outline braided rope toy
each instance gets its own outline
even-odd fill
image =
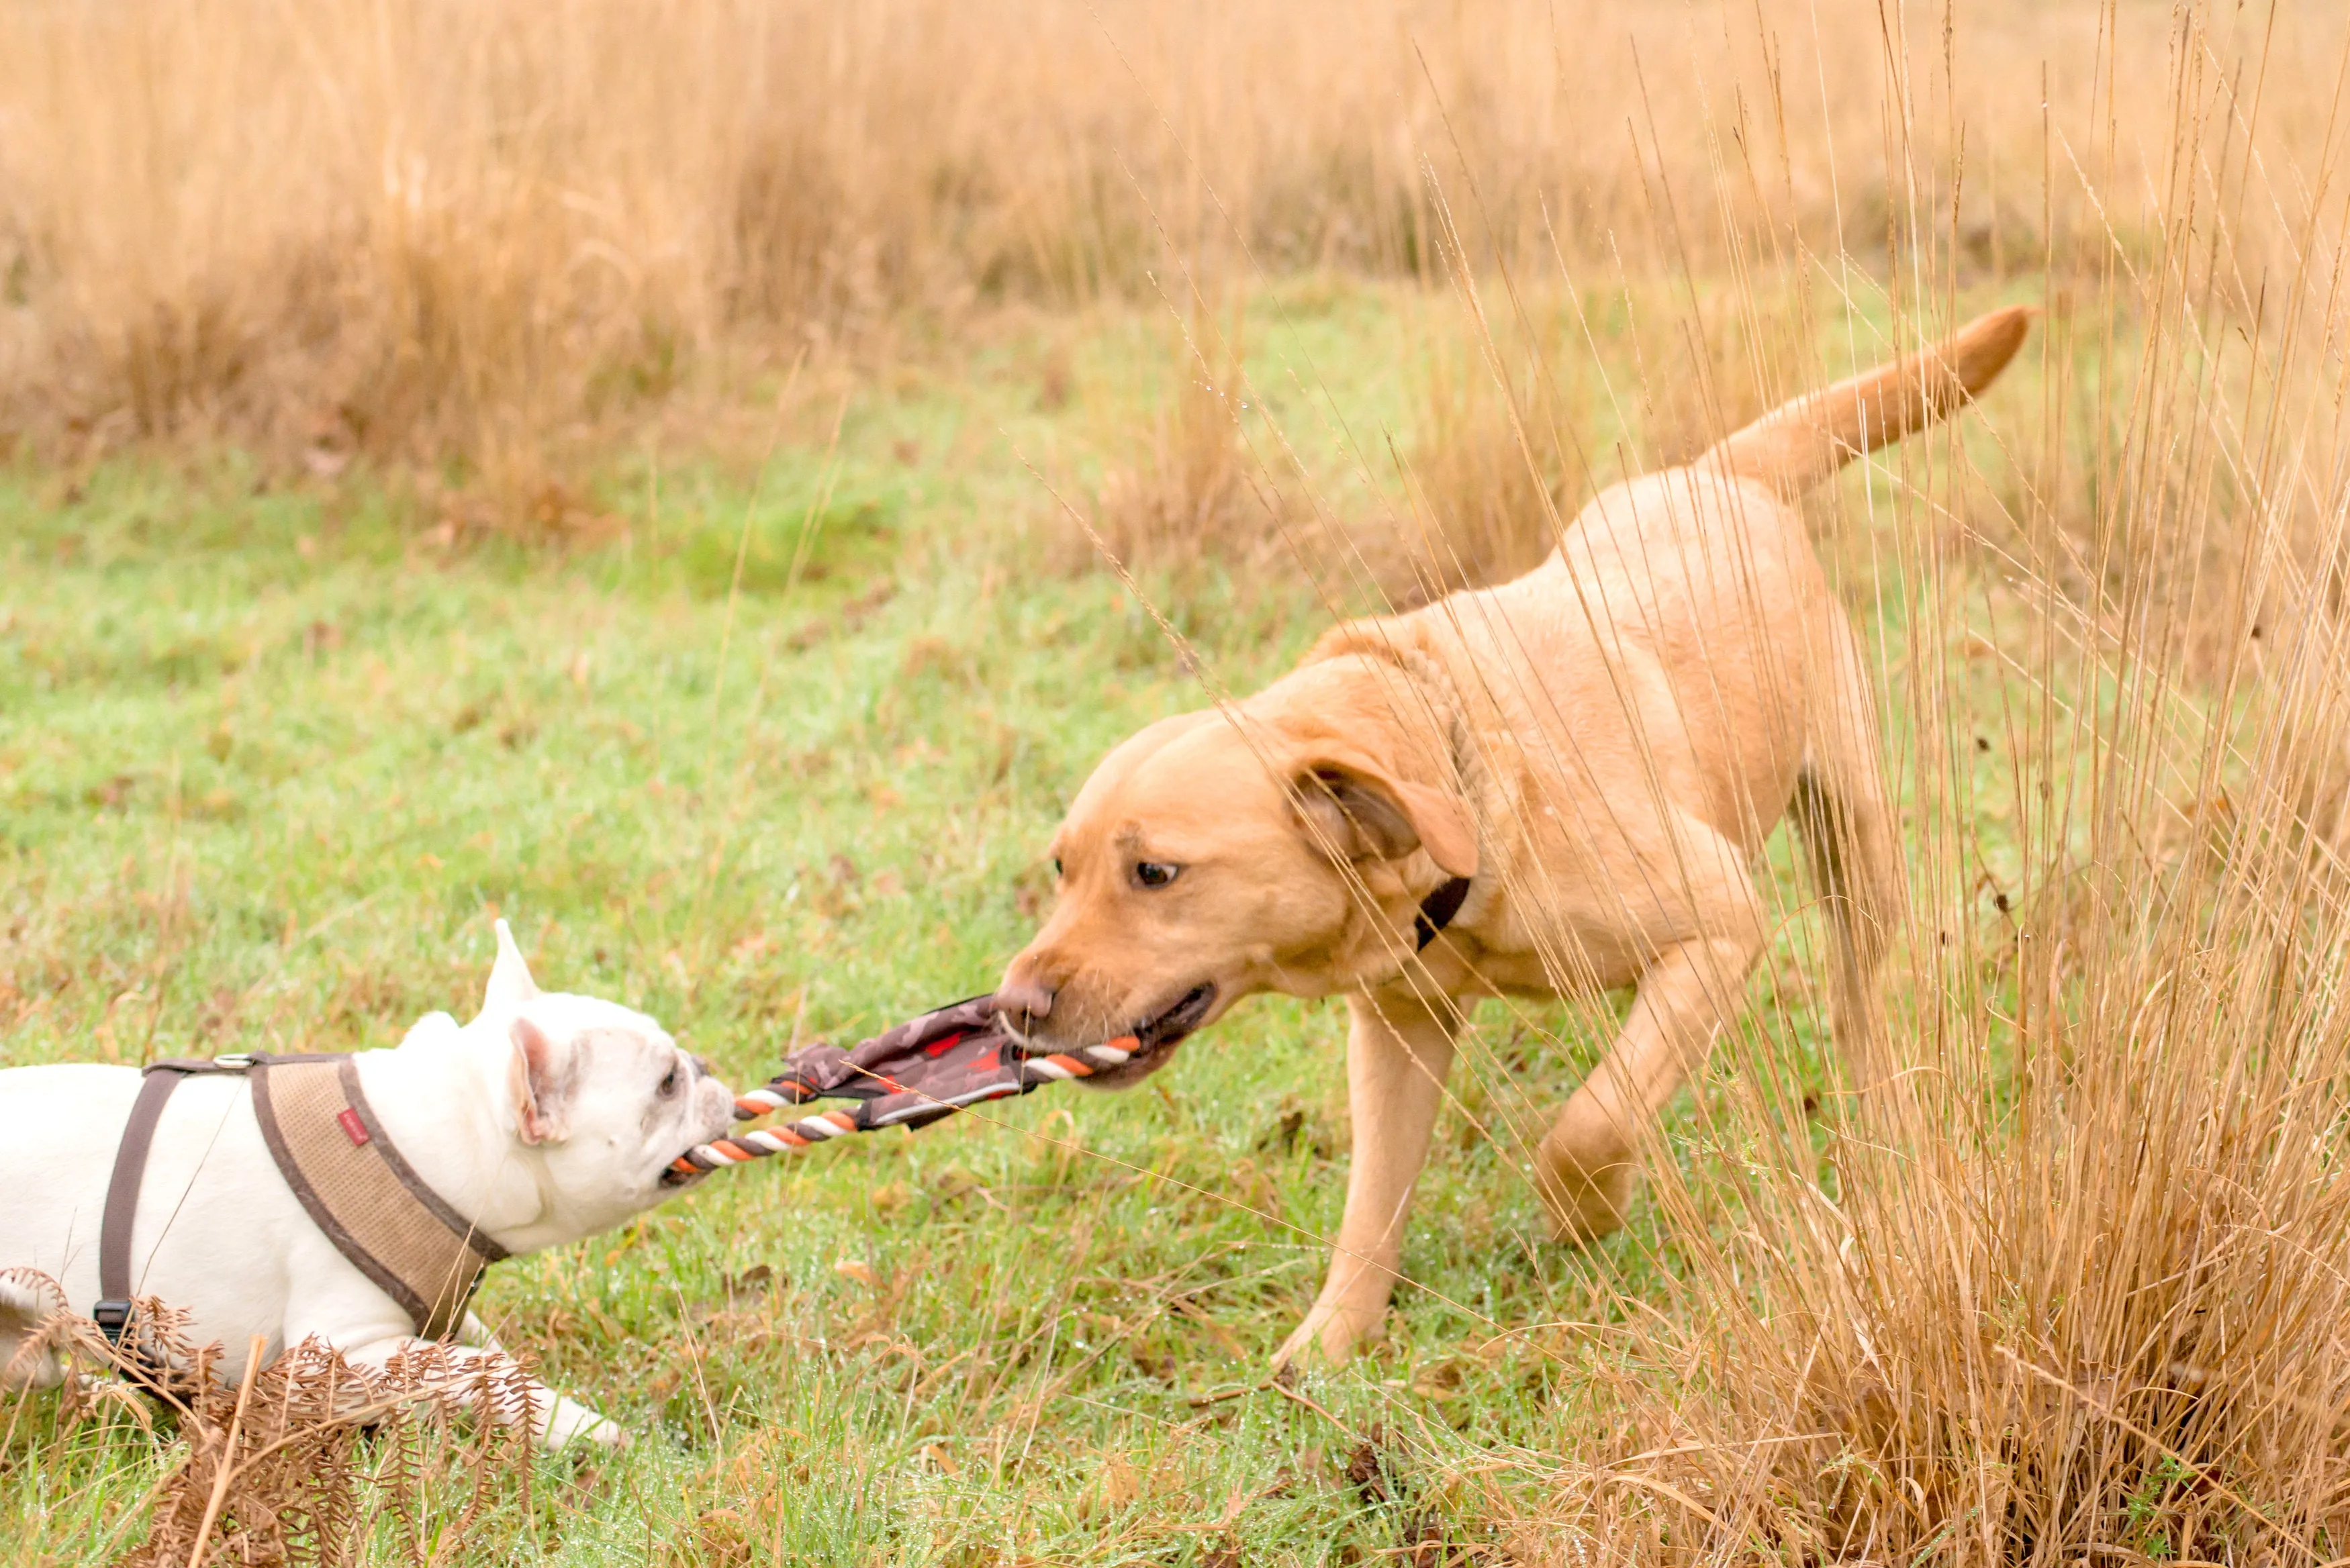
[[[826,1111],[698,1146],[671,1162],[670,1176],[683,1181],[704,1172],[812,1146],[848,1134],[893,1127],[920,1127],[977,1103],[1023,1095],[1051,1083],[1083,1077],[1127,1063],[1141,1046],[1132,1034],[1066,1053],[1028,1056],[1001,1022],[992,994],[968,999],[916,1017],[848,1050],[821,1044],[794,1054],[773,1080],[735,1098],[735,1116],[744,1121],[820,1099],[856,1100],[855,1108]]]

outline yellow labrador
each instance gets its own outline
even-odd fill
[[[1038,1048],[1062,1049],[1133,1033],[1142,1044],[1128,1064],[1091,1083],[1128,1085],[1164,1064],[1179,1042],[1253,992],[1347,996],[1353,1150],[1345,1210],[1326,1283],[1277,1358],[1342,1357],[1381,1324],[1399,1262],[1401,1230],[1466,1011],[1481,994],[1575,994],[1633,984],[1638,994],[1620,1035],[1543,1138],[1535,1174],[1562,1240],[1595,1237],[1622,1223],[1643,1133],[1729,1017],[1766,936],[1750,867],[1780,818],[1794,816],[1834,920],[1836,1034],[1866,1078],[1876,1036],[1872,973],[1903,896],[1861,655],[1793,503],[1853,457],[1929,425],[1988,385],[2022,345],[2032,312],[2015,307],[1981,317],[1932,349],[1781,407],[1682,467],[1613,486],[1586,506],[1546,562],[1506,587],[1456,594],[1413,613],[1338,626],[1290,674],[1245,701],[1156,722],[1113,750],[1083,787],[1054,840],[1058,898],[1046,926],[1008,966],[999,992],[1013,1027]]]

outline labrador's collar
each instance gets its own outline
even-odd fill
[[[1453,919],[1464,904],[1471,887],[1471,878],[1456,877],[1441,884],[1423,899],[1414,916],[1415,951],[1423,951]]]

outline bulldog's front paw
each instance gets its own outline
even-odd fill
[[[588,1446],[616,1453],[629,1446],[629,1435],[624,1428],[567,1397],[557,1396],[540,1433],[540,1444],[550,1451],[577,1446]]]
[[[1383,1308],[1367,1312],[1343,1303],[1317,1301],[1299,1325],[1274,1354],[1271,1368],[1276,1375],[1294,1367],[1334,1367],[1343,1364],[1361,1343],[1372,1337],[1383,1314]]]

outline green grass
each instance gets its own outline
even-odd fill
[[[615,481],[629,537],[568,556],[435,546],[369,488],[264,494],[233,463],[194,476],[114,465],[74,496],[22,471],[0,483],[0,558],[12,580],[0,649],[0,897],[6,924],[0,1063],[387,1044],[419,1013],[477,1004],[496,915],[513,919],[543,981],[642,1005],[742,1084],[764,1078],[795,1037],[852,1039],[930,1003],[986,988],[1031,925],[1051,823],[1093,759],[1128,729],[1200,698],[1153,624],[1107,580],[1019,570],[1020,536],[970,519],[1037,503],[1004,438],[966,439],[958,419],[1053,436],[1013,373],[977,412],[920,386],[846,419],[839,449],[787,448],[757,487],[700,472]],[[1342,1010],[1256,1002],[1138,1095],[1045,1094],[910,1137],[888,1135],[712,1179],[620,1234],[497,1270],[480,1306],[503,1338],[640,1437],[565,1503],[523,1518],[518,1490],[459,1560],[890,1562],[1187,1560],[1234,1544],[1252,1561],[1320,1562],[1394,1544],[1399,1515],[1443,1498],[1369,1501],[1342,1473],[1362,1435],[1381,1427],[1418,1487],[1473,1449],[1543,1440],[1561,1421],[1553,1356],[1497,1329],[1591,1316],[1618,1287],[1613,1258],[1544,1246],[1532,1194],[1466,1122],[1447,1128],[1391,1344],[1309,1395],[1337,1421],[1270,1391],[1194,1408],[1187,1397],[1253,1381],[1312,1293],[1343,1187]],[[0,1462],[0,1531],[20,1562],[78,1562],[157,1474],[158,1448],[126,1422],[57,1444],[35,1420]],[[1282,669],[1317,628],[1310,606],[1206,586],[1185,614],[1222,679],[1244,686]],[[1535,1099],[1571,1083],[1572,1064],[1520,1053]],[[1115,360],[1143,331],[1086,350]]]
[[[268,489],[230,460],[192,472],[113,463],[75,486],[23,469],[0,475],[0,1063],[391,1044],[418,1014],[477,1004],[497,916],[511,919],[543,982],[642,1006],[740,1085],[764,1080],[795,1039],[851,1040],[930,1004],[986,989],[1033,925],[1050,826],[1095,758],[1126,732],[1200,701],[1200,683],[1107,575],[1044,571],[1032,557],[1050,515],[1024,457],[1057,476],[1098,472],[1108,432],[1164,377],[1156,328],[1125,320],[1008,334],[940,374],[858,388],[838,438],[788,439],[756,482],[721,467],[619,462],[601,499],[625,531],[572,553],[438,542],[380,485]],[[1556,1249],[1495,1125],[1534,1127],[1590,1063],[1592,1029],[1488,1005],[1424,1182],[1388,1340],[1344,1371],[1198,1407],[1195,1397],[1253,1383],[1316,1287],[1345,1183],[1342,1007],[1253,1002],[1134,1095],[1046,1092],[910,1137],[883,1135],[717,1176],[620,1233],[494,1270],[479,1305],[503,1340],[639,1436],[630,1450],[523,1506],[517,1487],[452,1562],[1186,1563],[1319,1563],[1376,1556],[1426,1511],[1473,1539],[1496,1487],[1534,1482],[1588,1430],[1607,1321],[1672,1296],[1673,1243],[1648,1219],[1595,1250]],[[0,1456],[1,1562],[63,1564],[101,1558],[168,1452],[127,1420],[58,1438],[35,1408]],[[1253,332],[1252,353],[1308,371],[1267,395],[1295,429],[1326,387],[1367,435],[1404,417],[1396,313],[1365,294],[1300,295]],[[1284,669],[1327,619],[1302,593],[1209,578],[1189,586],[1177,612],[1221,680],[1242,690]],[[1398,1476],[1384,1500],[1344,1474],[1357,1445],[1376,1433]]]

